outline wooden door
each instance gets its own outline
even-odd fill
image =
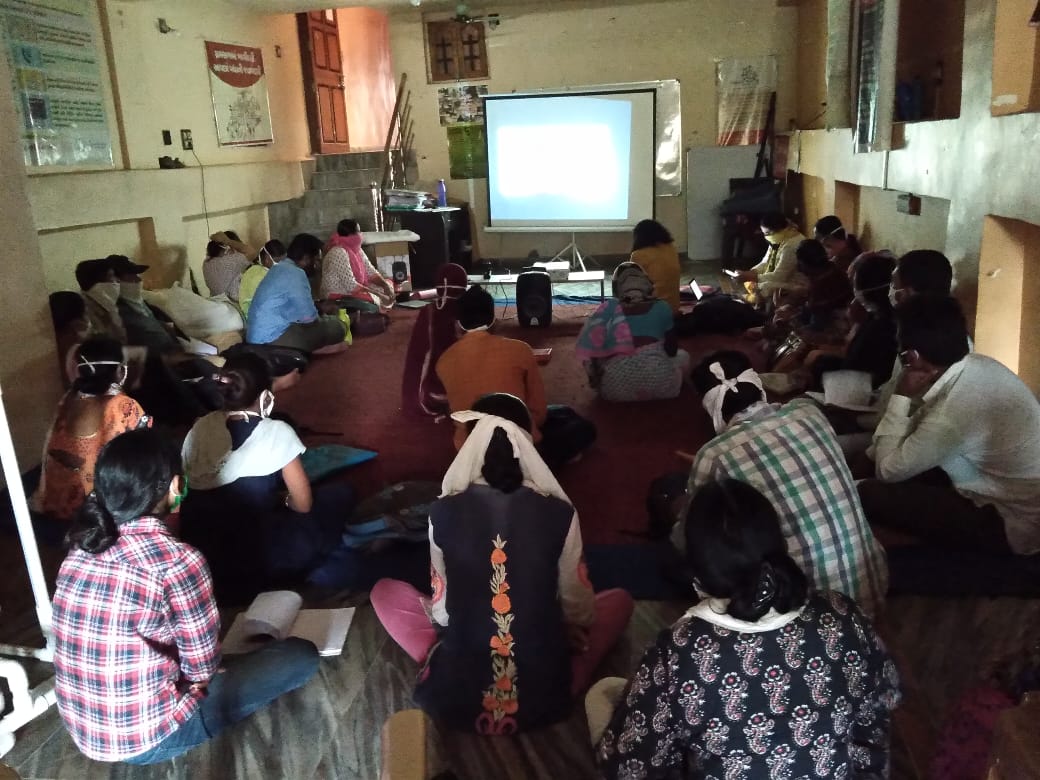
[[[335,9],[297,14],[308,118],[313,150],[317,154],[342,153],[349,151],[345,103],[345,93],[340,50],[339,34]]]

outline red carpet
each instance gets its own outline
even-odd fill
[[[495,333],[524,340],[536,347],[553,347],[552,360],[542,368],[549,402],[570,405],[597,425],[598,440],[579,462],[567,466],[559,478],[579,513],[586,544],[611,544],[639,542],[628,531],[641,532],[646,526],[645,497],[650,480],[666,472],[686,468],[674,453],[678,449],[693,453],[710,436],[710,423],[690,387],[675,400],[630,404],[613,404],[599,400],[588,387],[583,369],[574,356],[574,342],[592,305],[556,306],[551,328],[521,328],[515,319],[499,320]],[[401,412],[400,389],[404,357],[416,311],[394,310],[389,330],[378,336],[355,339],[353,347],[344,354],[316,358],[298,386],[279,394],[277,408],[290,414],[299,425],[317,432],[304,437],[307,444],[340,443],[379,451],[379,458],[349,472],[349,480],[365,497],[390,482],[418,479],[439,481],[453,457],[450,422],[406,418]],[[681,344],[691,353],[692,365],[714,349],[741,345],[729,337],[696,337]]]

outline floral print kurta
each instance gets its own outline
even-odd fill
[[[680,776],[685,766],[696,767],[691,776],[715,780],[782,780],[798,778],[886,778],[890,713],[900,698],[897,672],[883,644],[859,609],[845,595],[817,592],[795,618],[775,630],[744,634],[688,615],[660,634],[656,643],[648,649],[598,745],[597,758],[606,778],[658,778]]]

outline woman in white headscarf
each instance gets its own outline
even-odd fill
[[[576,354],[584,363],[591,385],[607,401],[636,401],[674,398],[679,394],[689,362],[689,355],[683,350],[678,349],[672,311],[668,303],[654,297],[654,284],[640,266],[633,262],[623,262],[614,272],[612,284],[614,298],[606,301],[588,318],[576,344]]]
[[[565,493],[536,451],[530,433],[530,413],[518,397],[496,393],[477,400],[473,410],[453,413],[455,421],[474,426],[443,480],[441,498],[430,508],[431,600],[405,582],[383,579],[371,589],[371,603],[386,630],[421,667],[414,699],[438,722],[484,734],[510,734],[567,718],[573,697],[588,687],[595,668],[626,627],[634,603],[628,593],[617,589],[594,594],[585,571],[578,517]]]

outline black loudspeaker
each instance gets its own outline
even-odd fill
[[[392,264],[392,273],[394,281],[399,285],[408,279],[408,263],[401,261],[394,261]]]
[[[534,325],[547,328],[552,322],[552,286],[549,274],[544,271],[528,271],[520,274],[517,279],[516,290],[516,300],[519,323],[526,328]]]

